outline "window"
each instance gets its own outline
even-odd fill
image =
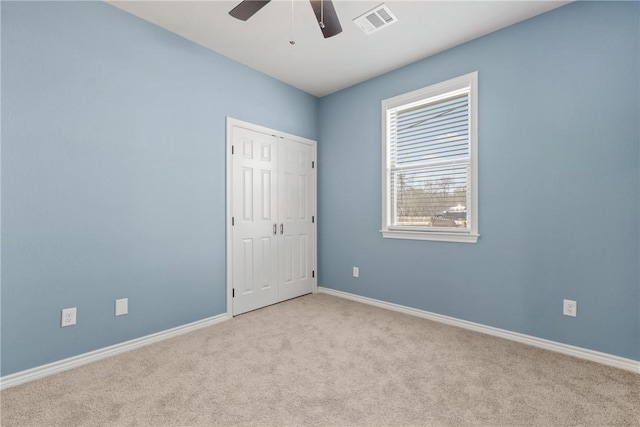
[[[477,158],[477,71],[457,78],[385,100],[382,104],[383,193],[382,234],[384,238],[397,238],[476,243],[478,236]]]

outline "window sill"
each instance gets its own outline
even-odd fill
[[[416,240],[440,241],[447,242],[470,243],[477,243],[479,235],[478,234],[458,233],[436,232],[410,231],[402,230],[404,231],[396,230],[381,230],[383,238],[405,239]]]

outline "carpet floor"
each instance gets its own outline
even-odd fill
[[[224,426],[247,425],[274,426],[476,426],[554,426],[577,425],[604,426],[640,426],[640,375],[527,346],[522,344],[327,295],[316,293],[239,316],[225,322],[0,392],[1,426]]]

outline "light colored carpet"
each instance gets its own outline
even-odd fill
[[[332,426],[485,425],[489,426],[640,425],[640,375],[560,355],[509,341],[322,294],[306,296],[237,317],[233,320],[43,379],[4,390],[1,395],[2,426],[96,426],[145,425],[162,426],[305,425]]]

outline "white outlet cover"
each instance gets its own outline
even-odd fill
[[[61,327],[65,327],[74,325],[76,324],[77,308],[73,307],[74,308],[70,308],[62,309],[61,318]]]
[[[353,267],[353,277],[359,277],[359,268],[357,267]]]
[[[115,316],[118,316],[128,314],[128,298],[122,298],[124,299],[119,299],[115,300]]]
[[[576,317],[577,315],[577,302],[572,300],[568,300],[566,299],[564,300],[563,301],[563,315],[572,317]]]

